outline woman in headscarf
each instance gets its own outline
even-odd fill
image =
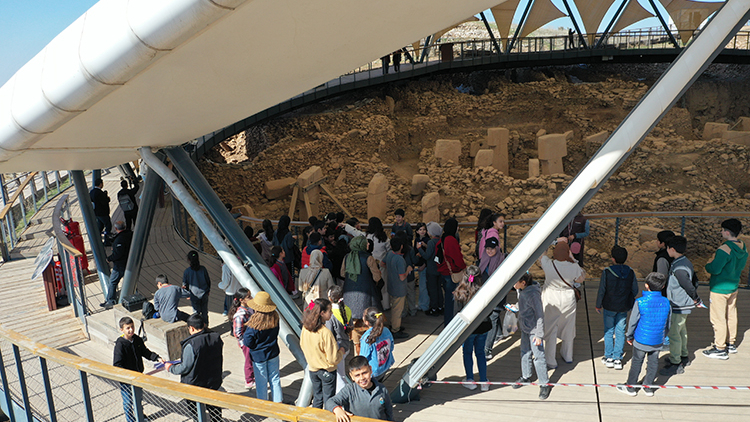
[[[291,220],[289,216],[284,215],[280,217],[276,231],[273,235],[273,245],[277,246],[281,246],[285,253],[284,261],[290,274],[294,274],[292,264],[294,257],[293,244],[294,246],[294,237],[290,232],[289,227]]]
[[[585,280],[585,273],[574,258],[566,242],[562,241],[557,243],[553,251],[553,259],[543,254],[538,262],[545,274],[545,279],[542,291],[542,299],[544,307],[544,319],[545,335],[544,340],[545,354],[548,367],[552,369],[557,368],[556,353],[556,344],[558,338],[562,340],[560,354],[564,361],[569,364],[573,362],[573,342],[576,334],[575,325],[577,302],[574,287]]]
[[[383,228],[382,221],[376,217],[371,217],[368,221],[368,225],[366,233],[356,229],[347,223],[343,226],[347,234],[354,236],[366,236],[367,239],[373,242],[372,256],[377,260],[384,282],[381,291],[382,303],[376,307],[386,310],[390,308],[387,290],[387,273],[383,261],[385,257],[390,250],[390,245],[388,237]]]
[[[335,284],[329,270],[323,266],[323,252],[318,249],[311,251],[308,267],[300,270],[297,288],[303,294],[305,306],[306,305],[318,298],[327,299],[327,293],[329,288]]]
[[[344,286],[344,299],[346,303],[352,310],[352,315],[357,316],[362,315],[367,308],[380,305],[376,303],[374,291],[375,287],[375,283],[381,279],[381,275],[376,259],[367,251],[368,243],[367,238],[363,236],[357,236],[351,240],[350,245],[351,252],[345,256],[341,271],[341,276],[345,279]]]

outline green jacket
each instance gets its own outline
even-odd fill
[[[741,241],[738,242],[726,241],[716,252],[712,261],[705,265],[705,269],[711,274],[710,281],[710,291],[714,293],[723,294],[730,294],[737,291],[742,271],[747,261],[748,253],[746,245]]]

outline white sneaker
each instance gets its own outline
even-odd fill
[[[602,358],[602,363],[608,368],[614,368],[615,364],[613,359],[609,358]]]
[[[615,360],[614,359],[613,365],[614,369],[618,370],[622,370],[623,368],[623,364],[621,360],[619,359]]]
[[[489,391],[490,387],[490,384],[481,384],[481,391],[484,392]]]
[[[470,390],[475,390],[477,387],[477,385],[472,383],[474,382],[473,380],[469,380],[465,378],[463,381],[465,383],[461,385]]]

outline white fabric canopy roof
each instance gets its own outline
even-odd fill
[[[176,146],[253,114],[336,77],[425,35],[455,24],[457,16],[469,16],[498,4],[498,0],[467,0],[441,3],[439,7],[429,0],[382,0],[377,2],[277,0],[102,0],[53,40],[0,89],[0,172],[103,168],[136,159],[138,146]]]

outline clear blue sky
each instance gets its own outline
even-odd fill
[[[97,0],[0,0],[0,67],[0,87],[4,84],[12,75],[40,51],[58,34],[95,4]],[[550,22],[549,27],[572,27],[570,19],[566,17]],[[660,25],[656,17],[639,22],[635,27],[655,27]],[[604,19],[606,22],[614,12],[620,1],[618,0]],[[523,0],[516,14],[517,21],[527,0]],[[562,0],[552,0],[554,4],[564,11]],[[651,10],[647,0],[638,0],[647,10]],[[492,19],[491,13],[486,12],[487,19]],[[568,3],[575,9],[573,0]]]
[[[57,35],[95,4],[98,0],[0,0],[0,58],[0,86],[4,84],[12,75],[40,51]]]

